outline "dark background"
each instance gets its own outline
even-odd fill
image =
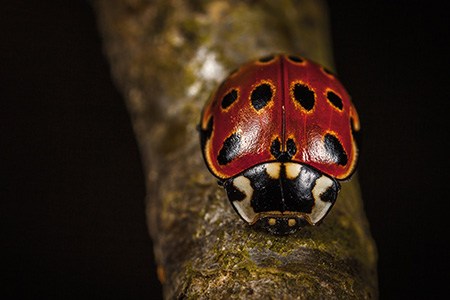
[[[160,297],[161,290],[156,278],[151,243],[146,230],[144,211],[144,181],[139,154],[123,99],[112,83],[96,26],[95,16],[88,3],[71,1],[9,1],[2,5],[0,13],[1,181],[0,232],[2,254],[0,298],[92,298],[96,297],[144,299]],[[361,117],[364,134],[359,172],[366,210],[379,251],[379,285],[381,299],[444,297],[449,279],[448,226],[445,222],[448,215],[447,150],[448,94],[448,51],[447,12],[432,1],[411,1],[353,2],[329,1],[335,58],[338,74],[352,95]]]

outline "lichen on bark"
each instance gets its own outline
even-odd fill
[[[93,2],[98,14],[99,25],[115,79],[126,100],[142,155],[146,177],[148,226],[154,245],[155,256],[163,284],[165,298],[237,298],[254,299],[377,298],[376,252],[363,209],[357,176],[342,185],[342,190],[332,211],[320,226],[309,227],[289,236],[274,236],[247,226],[234,212],[223,191],[204,165],[196,129],[202,106],[222,79],[241,63],[268,54],[282,52],[300,54],[333,69],[326,7],[321,1],[313,0],[252,1],[116,0],[97,0]]]

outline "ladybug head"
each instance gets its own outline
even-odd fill
[[[284,214],[261,214],[257,220],[254,224],[254,226],[258,227],[271,233],[277,235],[281,235],[290,234],[307,225],[308,224],[305,219],[294,214],[290,216],[288,214]]]
[[[316,225],[324,218],[335,202],[340,188],[339,183],[334,179],[304,164],[293,162],[269,162],[255,166],[236,176],[225,181],[223,185],[233,206],[237,212],[248,224],[263,228],[274,234],[288,234],[294,232],[307,224]]]

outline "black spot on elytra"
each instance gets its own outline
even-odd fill
[[[272,61],[275,57],[274,55],[270,55],[259,59],[259,62],[266,63]]]
[[[251,92],[251,96],[250,96],[253,107],[257,110],[259,110],[265,107],[272,98],[273,94],[273,93],[272,89],[270,85],[266,83],[264,83],[259,85]]]
[[[201,145],[202,149],[204,149],[207,141],[211,136],[213,129],[214,124],[213,117],[210,117],[210,118],[208,121],[206,129],[200,128],[200,137]]]
[[[302,63],[304,61],[301,57],[292,55],[288,56],[288,59],[292,61],[293,62],[298,63]]]
[[[277,138],[275,139],[274,139],[271,145],[270,151],[272,155],[273,155],[275,159],[279,159],[278,158],[281,154],[281,144],[279,139]]]
[[[236,133],[234,133],[228,137],[224,142],[218,156],[217,155],[217,159],[220,165],[225,165],[229,163],[239,154],[240,148],[240,137],[241,136]]]
[[[297,151],[296,145],[293,139],[288,139],[286,143],[286,151],[289,157],[289,160],[294,156]]]
[[[342,110],[343,106],[342,98],[335,93],[331,91],[328,91],[327,96],[328,99],[333,106],[340,110]]]
[[[288,139],[286,143],[286,151],[282,151],[281,149],[281,145],[280,140],[277,138],[273,140],[273,141],[270,149],[271,153],[277,161],[284,162],[290,161],[297,151],[297,149],[295,143],[293,139]]]
[[[305,85],[304,84],[296,83],[293,90],[293,94],[294,98],[305,110],[309,111],[314,108],[315,100],[315,93],[311,90]]]
[[[225,109],[232,105],[237,99],[238,97],[238,93],[236,89],[233,89],[233,90],[227,93],[223,98],[221,104],[222,108]]]
[[[328,153],[332,155],[335,159],[335,161],[337,164],[345,166],[348,162],[348,158],[346,153],[342,145],[337,137],[331,134],[326,134],[324,139],[325,147]]]

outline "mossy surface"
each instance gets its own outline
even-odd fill
[[[321,1],[313,0],[252,1],[116,0],[98,0],[94,2],[99,18],[99,23],[115,80],[125,96],[141,151],[147,180],[147,207],[148,225],[154,244],[156,258],[166,298],[221,299],[308,299],[377,298],[376,251],[363,210],[357,177],[343,185],[337,203],[321,225],[316,227],[308,227],[289,236],[274,236],[247,226],[234,212],[225,195],[205,166],[201,154],[196,126],[199,121],[201,108],[224,77],[243,62],[268,54],[282,52],[304,55],[333,70],[326,11]]]

